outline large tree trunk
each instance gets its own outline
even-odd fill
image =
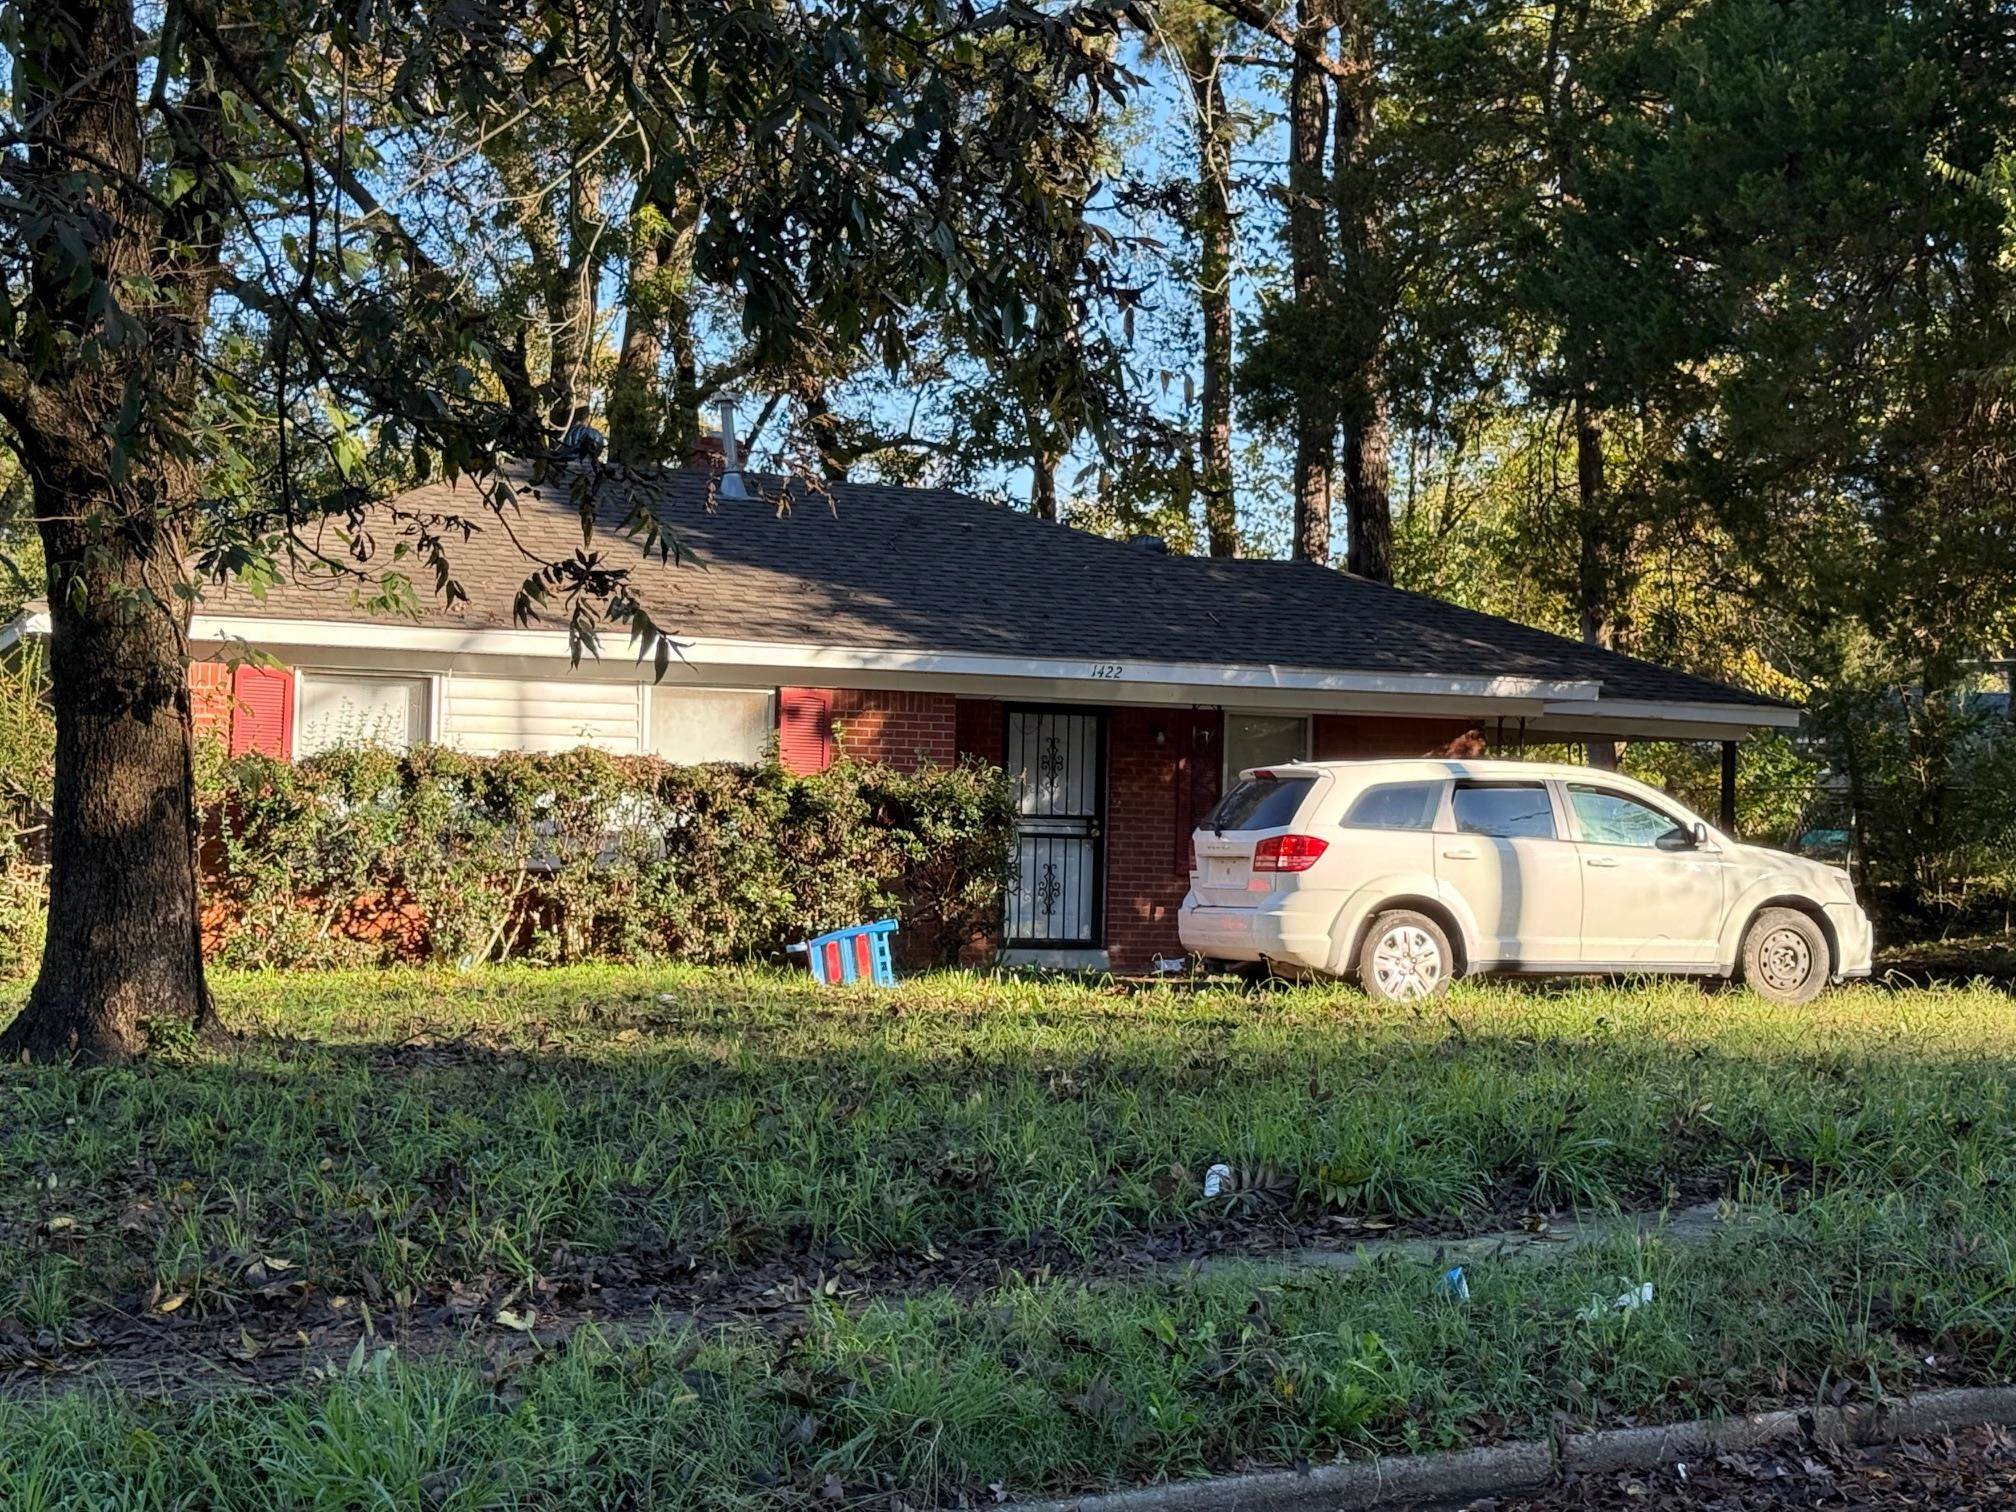
[[[670,250],[669,238],[651,234],[633,218],[633,245],[624,300],[624,325],[607,407],[611,460],[627,466],[642,466],[668,460],[663,451],[665,397],[658,375],[663,349],[664,302],[657,286]]]
[[[667,325],[671,359],[671,401],[665,445],[668,457],[676,464],[685,462],[698,446],[701,438],[699,355],[692,302],[684,289],[668,293]]]
[[[1058,458],[1039,443],[1032,449],[1031,511],[1037,518],[1054,521],[1059,518],[1059,504],[1056,486]]]
[[[146,1048],[150,1022],[217,1030],[204,981],[197,902],[193,752],[186,664],[186,519],[196,487],[185,428],[196,407],[201,343],[229,201],[211,174],[165,209],[141,191],[138,64],[142,52],[127,5],[81,0],[30,29],[19,106],[41,124],[20,176],[40,202],[61,207],[37,243],[29,284],[35,310],[76,354],[41,378],[11,367],[0,375],[0,399],[28,478],[48,570],[53,631],[48,670],[56,727],[47,936],[39,975],[22,1012],[0,1035],[0,1055],[116,1062]],[[201,162],[223,129],[214,80],[190,87],[170,125],[171,140]],[[104,343],[97,289],[115,288],[145,344]],[[86,242],[92,278],[79,284],[58,228],[63,221]]]
[[[825,379],[807,374],[798,379],[799,398],[806,430],[819,459],[822,476],[826,482],[845,482],[848,478],[850,462],[842,447],[837,418],[832,409]]]
[[[1327,252],[1324,161],[1328,118],[1328,94],[1323,73],[1298,53],[1294,56],[1289,87],[1289,142],[1287,226],[1293,291],[1300,318],[1296,328],[1309,333],[1330,316],[1321,306],[1329,284],[1330,262]],[[1336,450],[1336,425],[1328,374],[1306,373],[1297,386],[1293,491],[1294,511],[1292,553],[1296,557],[1326,563],[1330,553],[1331,515],[1331,472]],[[1326,49],[1329,21],[1323,0],[1299,0],[1296,26],[1301,35]]]
[[[563,433],[588,398],[587,367],[592,355],[598,311],[598,289],[602,260],[598,206],[600,188],[598,179],[577,167],[569,174],[567,266],[558,271],[553,310],[549,427]]]
[[[1202,408],[1199,437],[1200,475],[1209,553],[1216,558],[1238,555],[1239,538],[1232,456],[1231,383],[1234,343],[1232,288],[1235,225],[1231,200],[1231,125],[1215,50],[1199,44],[1183,56],[1195,99],[1200,201],[1197,218],[1200,243],[1198,295],[1202,321]]]
[[[1578,556],[1578,614],[1581,637],[1586,644],[1615,650],[1613,579],[1605,548],[1607,509],[1603,417],[1587,395],[1577,397],[1575,409],[1577,481],[1577,515],[1580,525]],[[1586,743],[1590,765],[1613,771],[1617,765],[1616,743],[1612,740],[1593,738]]]
[[[159,536],[117,561],[89,548],[90,526],[76,518],[79,502],[105,519],[119,510],[108,489],[93,494],[86,479],[57,491],[38,479],[37,509],[50,562],[52,634],[49,665],[56,740],[47,933],[39,976],[22,1013],[0,1038],[0,1055],[121,1061],[146,1048],[149,1024],[180,1020],[206,1035],[218,1032],[203,972],[196,872],[197,817],[183,603],[161,589],[182,570],[176,541]]]
[[[1370,374],[1371,391],[1347,421],[1344,466],[1344,484],[1348,535],[1346,566],[1352,573],[1381,582],[1391,582],[1390,432],[1386,400],[1377,368]]]
[[[1604,545],[1607,509],[1603,417],[1586,396],[1577,398],[1575,409],[1577,494],[1576,514],[1579,526],[1577,610],[1581,637],[1586,644],[1614,650],[1615,630],[1611,575]]]
[[[1391,295],[1383,241],[1383,216],[1370,166],[1377,115],[1377,88],[1371,20],[1362,0],[1343,10],[1338,53],[1353,64],[1352,79],[1338,82],[1335,121],[1334,197],[1339,223],[1343,325],[1349,345],[1340,379],[1344,395],[1344,492],[1347,538],[1346,566],[1353,573],[1382,582],[1391,581],[1390,442],[1384,354]]]

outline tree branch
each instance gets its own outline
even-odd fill
[[[1285,46],[1305,62],[1332,79],[1347,81],[1355,78],[1356,66],[1332,57],[1326,50],[1308,38],[1300,35],[1276,13],[1271,13],[1257,0],[1208,0],[1214,7]]]

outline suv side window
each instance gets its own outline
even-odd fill
[[[1496,783],[1458,782],[1451,802],[1457,831],[1499,838],[1557,838],[1552,801],[1544,783]]]
[[[1420,831],[1432,828],[1439,806],[1442,784],[1438,781],[1381,784],[1368,788],[1355,799],[1341,822],[1344,827],[1389,830]]]
[[[1565,786],[1583,842],[1644,848],[1657,848],[1663,838],[1686,835],[1688,828],[1671,816],[1642,801],[1610,789],[1570,782]]]

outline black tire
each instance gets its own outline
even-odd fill
[[[1443,994],[1458,973],[1457,957],[1445,930],[1434,918],[1413,910],[1396,909],[1377,914],[1368,926],[1357,959],[1358,981],[1367,995],[1380,1002],[1422,1002]]]
[[[1792,908],[1763,909],[1747,930],[1741,951],[1741,971],[1744,982],[1770,1002],[1797,1006],[1811,1001],[1828,985],[1832,972],[1831,950],[1823,930],[1811,917]]]

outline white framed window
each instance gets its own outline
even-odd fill
[[[725,762],[752,764],[761,760],[776,730],[774,695],[769,690],[676,688],[658,684],[649,688],[649,752],[666,760],[682,764]]]
[[[1228,790],[1243,770],[1307,759],[1310,749],[1310,721],[1308,717],[1267,714],[1251,714],[1228,711],[1224,717],[1225,784]]]
[[[430,680],[427,676],[396,676],[302,669],[298,675],[294,746],[296,756],[308,756],[342,745],[373,744],[400,751],[428,740]]]

